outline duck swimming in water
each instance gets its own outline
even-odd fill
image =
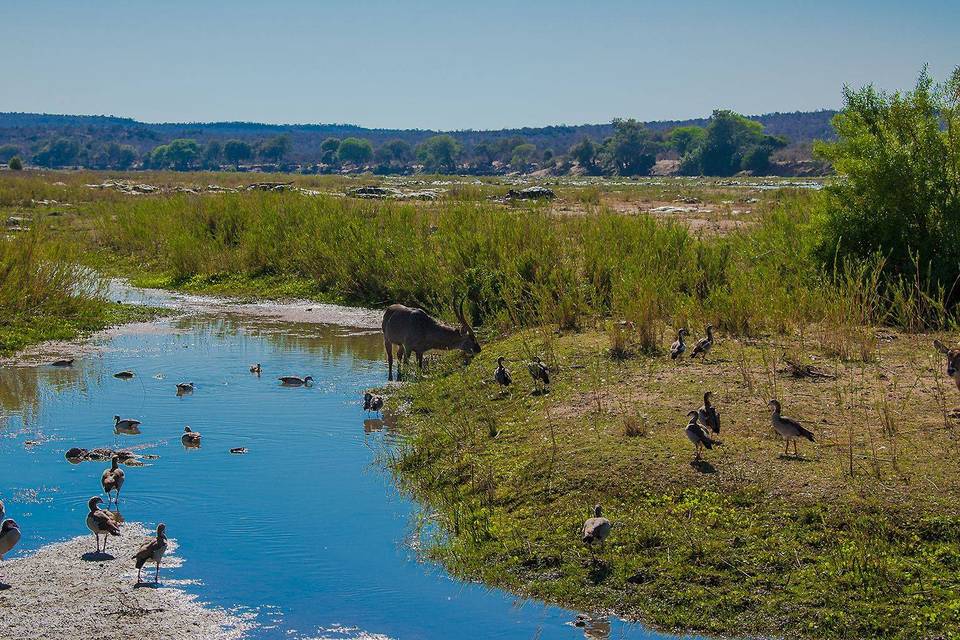
[[[185,426],[183,435],[181,437],[181,441],[184,447],[191,448],[199,448],[201,444],[201,434],[192,430],[190,426]]]
[[[278,378],[284,386],[305,386],[310,384],[313,380],[312,376],[309,375],[302,378],[295,376],[283,376]]]

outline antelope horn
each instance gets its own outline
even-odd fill
[[[464,302],[465,300],[465,295],[460,298],[456,311],[458,318],[461,323],[462,327],[466,329],[473,336],[473,331],[471,326],[466,320],[465,315],[463,309]]]

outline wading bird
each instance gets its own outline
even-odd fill
[[[138,572],[137,582],[141,584],[142,580],[141,574],[143,566],[148,562],[152,562],[156,564],[155,583],[159,582],[159,570],[162,559],[167,549],[166,524],[160,523],[157,527],[155,539],[148,539],[141,545],[138,551],[132,558],[135,559]]]
[[[610,533],[612,526],[610,521],[606,518],[602,516],[602,511],[601,507],[598,503],[593,510],[593,517],[588,518],[584,523],[582,531],[582,541],[592,548],[593,542],[603,543]]]
[[[709,324],[706,327],[707,336],[697,341],[690,355],[691,359],[696,357],[698,354],[702,354],[705,361],[714,344],[713,326]]]
[[[369,392],[365,392],[364,397],[364,410],[368,412],[372,411],[374,412],[378,412],[384,407],[384,398],[381,396],[373,394]]]
[[[397,345],[397,380],[401,378],[401,367],[406,368],[411,353],[416,354],[418,369],[423,370],[423,354],[431,350],[448,350],[459,349],[469,356],[480,353],[481,348],[470,325],[466,321],[463,310],[463,298],[455,309],[460,326],[456,328],[443,324],[421,309],[408,307],[398,304],[392,305],[385,310],[382,322],[385,349],[388,362],[388,380],[393,380],[393,345]]]
[[[501,356],[497,360],[497,366],[494,372],[494,379],[501,388],[501,392],[505,391],[508,386],[512,383],[512,377],[508,369],[504,365],[505,357]]]
[[[712,392],[706,391],[703,397],[703,404],[698,411],[698,418],[700,423],[711,430],[715,434],[720,434],[720,415],[711,402]]]
[[[550,384],[550,373],[548,368],[542,361],[539,356],[534,356],[531,362],[528,363],[528,371],[535,384],[535,391],[542,390],[541,386],[542,384],[544,388]]]
[[[95,496],[88,499],[88,504],[89,512],[86,517],[86,526],[95,536],[97,548],[96,552],[101,553],[100,542],[100,535],[104,536],[103,553],[106,549],[108,536],[120,536],[120,529],[118,525],[114,520],[112,514],[99,508],[99,504],[103,502],[100,497]]]
[[[798,438],[805,438],[812,442],[815,442],[814,434],[810,431],[804,428],[800,423],[796,421],[781,415],[781,405],[779,401],[775,399],[771,399],[768,404],[772,410],[771,421],[775,431],[785,439],[785,448],[784,455],[788,455],[789,445],[793,441],[794,449],[794,455],[798,457],[797,444]]]
[[[131,379],[135,377],[135,374],[130,371],[126,370],[113,374],[113,377],[121,379]]]
[[[111,467],[103,471],[101,478],[101,483],[104,491],[108,496],[108,500],[113,500],[112,492],[116,492],[115,501],[119,503],[119,493],[125,481],[125,474],[124,470],[119,468],[119,456],[113,456],[111,462]]]
[[[191,427],[185,425],[184,432],[181,437],[181,441],[184,447],[189,448],[199,448],[201,445],[201,434],[198,432],[192,431]]]
[[[670,349],[671,359],[676,359],[684,353],[686,349],[686,345],[684,339],[688,332],[686,328],[682,328],[678,330],[677,336],[677,340],[673,342]]]
[[[687,415],[689,421],[685,428],[685,432],[689,440],[695,445],[696,449],[695,460],[700,460],[703,446],[711,450],[713,446],[723,444],[711,438],[705,427],[698,423],[698,411],[690,411]]]
[[[946,370],[948,377],[953,379],[959,391],[960,389],[960,348],[950,349],[937,339],[933,342],[936,349],[946,356],[947,362],[947,366]]]

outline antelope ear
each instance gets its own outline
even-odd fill
[[[937,350],[944,354],[949,353],[949,349],[941,342],[938,340],[934,340],[933,345]]]

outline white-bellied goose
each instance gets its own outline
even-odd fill
[[[723,444],[716,440],[712,439],[707,431],[698,421],[698,411],[690,411],[687,415],[689,421],[685,428],[685,432],[689,440],[695,445],[696,449],[695,459],[699,460],[701,457],[702,448],[712,449],[713,446]]]
[[[113,374],[113,377],[120,379],[131,379],[135,377],[135,374],[130,371],[126,370]]]
[[[4,555],[13,549],[19,541],[21,537],[21,533],[18,525],[13,519],[4,519],[0,525],[0,560],[4,560]]]
[[[256,363],[255,365],[250,366],[249,370],[250,372],[255,374],[260,375],[262,370],[261,365],[260,363]]]
[[[190,426],[184,426],[184,432],[181,437],[181,441],[184,447],[191,448],[199,448],[201,445],[201,434],[192,430]]]
[[[115,423],[115,431],[118,432],[139,433],[139,426],[141,425],[141,421],[133,419],[121,419],[119,415],[114,415]]]
[[[590,547],[595,542],[603,543],[610,533],[612,526],[610,521],[606,518],[602,516],[602,511],[601,507],[598,503],[593,510],[593,517],[588,518],[584,523],[582,531],[582,541]]]
[[[691,359],[696,357],[698,355],[702,354],[705,360],[714,345],[713,327],[711,323],[706,326],[707,336],[697,341],[690,355]]]
[[[373,394],[369,392],[365,392],[364,397],[364,410],[370,412],[370,411],[377,412],[381,411],[384,405],[384,398],[381,396]]]
[[[141,572],[144,565],[148,562],[156,563],[155,583],[159,582],[159,570],[162,559],[167,549],[166,524],[160,523],[157,528],[155,538],[146,540],[140,547],[137,553],[132,557],[136,562],[136,566],[138,570],[138,575],[137,579],[138,583],[142,582]]]
[[[688,332],[686,328],[682,328],[678,330],[677,336],[677,340],[673,342],[670,349],[671,359],[676,359],[682,355],[686,350],[686,345],[684,339]]]
[[[720,434],[720,415],[711,402],[712,392],[706,391],[703,397],[703,404],[698,411],[698,418],[700,423],[711,430],[715,434]]]
[[[118,504],[119,498],[119,493],[125,481],[125,473],[123,469],[119,468],[119,456],[113,456],[111,462],[111,467],[103,472],[101,478],[101,482],[104,492],[108,495],[108,499],[113,499],[112,492],[116,493],[116,501]]]
[[[793,442],[794,448],[794,455],[798,457],[797,444],[798,438],[805,438],[812,442],[816,441],[813,433],[802,426],[799,422],[781,415],[781,403],[775,399],[771,399],[768,404],[772,410],[771,420],[775,431],[785,439],[785,448],[784,455],[788,455],[789,447],[790,443]]]
[[[531,377],[534,381],[537,389],[539,389],[541,384],[545,386],[550,385],[550,373],[548,367],[544,364],[539,356],[534,356],[531,362],[528,363],[528,371]]]
[[[313,380],[312,376],[309,375],[302,378],[295,376],[282,376],[277,379],[285,386],[304,386],[310,384]]]
[[[193,382],[184,382],[176,384],[177,395],[180,396],[194,392],[195,386]]]
[[[497,366],[494,372],[494,379],[501,388],[501,390],[505,390],[512,382],[512,377],[509,370],[503,365],[506,359],[503,355],[497,358]]]
[[[93,496],[88,501],[89,512],[86,517],[86,525],[91,532],[95,535],[97,547],[96,552],[101,552],[99,536],[104,536],[103,553],[106,549],[107,541],[109,535],[120,536],[120,529],[118,525],[114,520],[112,515],[107,511],[100,509],[98,505],[103,503],[101,497]]]

